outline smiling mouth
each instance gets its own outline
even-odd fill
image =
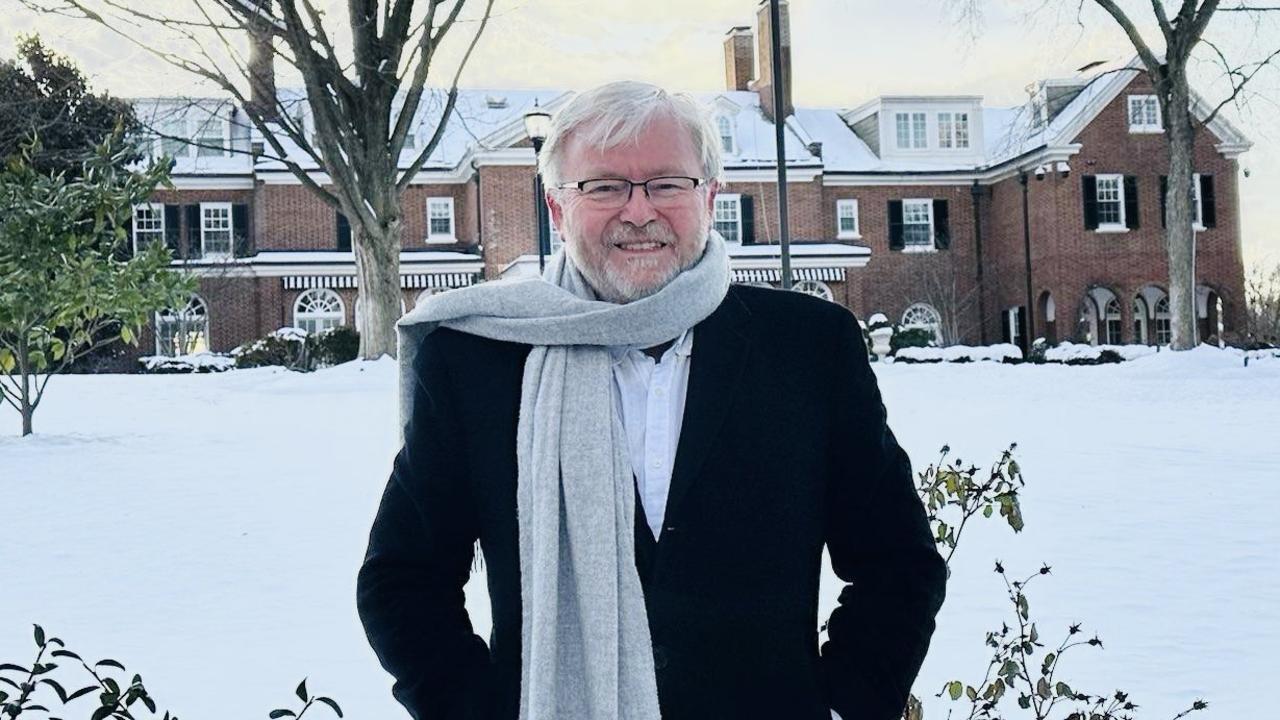
[[[614,247],[621,250],[631,252],[646,252],[658,250],[667,247],[667,243],[659,241],[653,241],[648,240],[644,241],[637,241],[613,243]]]

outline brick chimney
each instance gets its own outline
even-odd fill
[[[733,91],[746,91],[750,89],[750,85],[754,72],[754,61],[752,44],[753,40],[750,28],[746,26],[737,26],[729,29],[724,41],[726,90]]]
[[[769,0],[762,0],[757,10],[757,29],[759,68],[759,76],[751,86],[758,92],[762,108],[766,117],[772,121],[775,117],[773,94],[771,39],[770,6]],[[794,110],[791,98],[791,48],[789,22],[789,8],[786,0],[779,0],[780,34],[780,52],[783,87],[783,118],[793,114]]]
[[[254,0],[262,17],[261,21],[249,21],[250,46],[247,70],[250,86],[250,105],[252,110],[269,121],[278,119],[277,92],[274,70],[274,61],[273,34],[269,28],[271,8],[270,0]]]

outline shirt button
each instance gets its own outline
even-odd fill
[[[657,387],[659,388],[655,388],[654,392],[656,396],[661,397],[664,395],[664,389],[661,387]]]

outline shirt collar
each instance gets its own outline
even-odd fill
[[[686,328],[676,339],[671,348],[664,352],[664,359],[670,352],[682,357],[690,357],[692,348],[692,328]],[[634,345],[625,345],[609,346],[613,364],[616,365],[621,362],[633,351],[643,356],[642,347]]]

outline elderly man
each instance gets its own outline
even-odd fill
[[[400,321],[403,443],[380,505],[358,580],[358,610],[379,661],[394,677],[393,694],[415,718],[699,720],[711,718],[897,718],[927,649],[946,576],[913,485],[909,461],[890,433],[859,325],[848,310],[802,294],[730,285],[726,247],[710,227],[721,168],[717,139],[694,101],[645,84],[621,81],[578,95],[557,114],[541,157],[550,210],[567,243],[540,278],[486,284],[433,297]],[[488,646],[473,631],[462,594],[478,539],[485,561],[493,624]],[[819,653],[817,601],[824,544],[844,586]]]

